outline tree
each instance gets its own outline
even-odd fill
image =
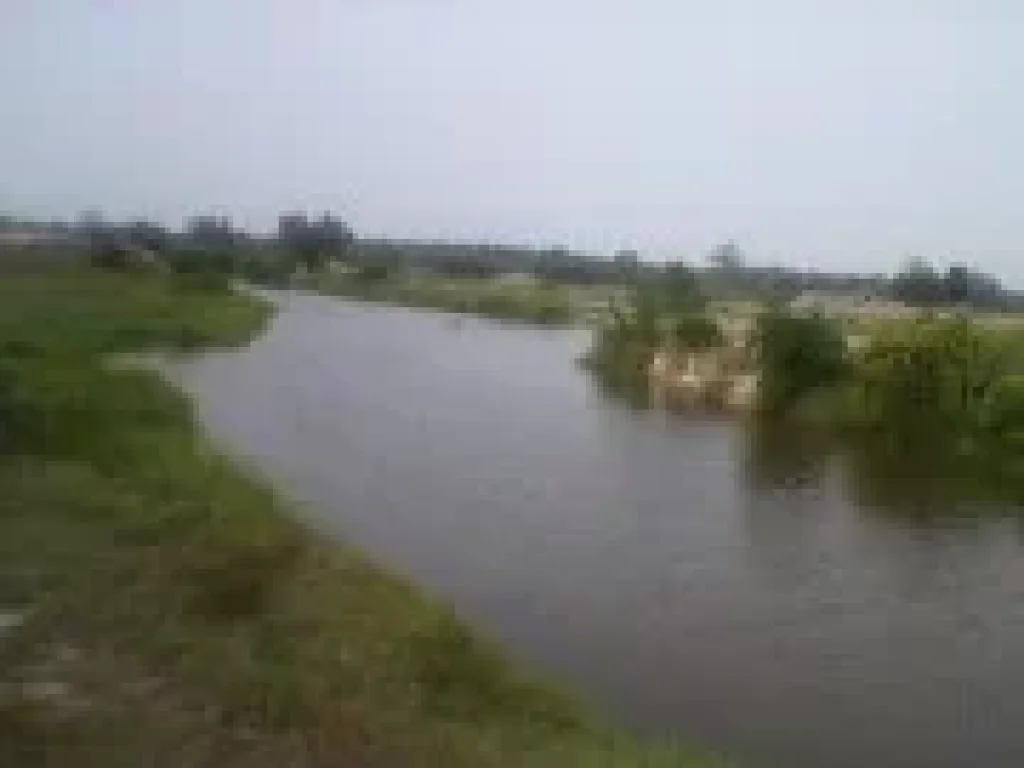
[[[613,262],[620,277],[628,282],[635,282],[639,275],[640,267],[639,255],[637,251],[630,249],[623,249],[616,252]]]
[[[979,272],[974,271],[962,264],[953,264],[948,268],[945,278],[945,288],[946,300],[955,305],[965,305],[979,308],[1000,306],[1004,303],[1005,293],[1003,287],[997,279]]]
[[[188,245],[193,249],[215,253],[226,253],[233,250],[237,242],[238,237],[229,217],[223,216],[200,215],[191,217],[186,221],[185,230],[185,238]]]
[[[554,281],[567,276],[571,271],[568,252],[561,248],[552,248],[547,250],[540,251],[537,255],[533,271],[534,275],[540,279]]]
[[[353,232],[346,223],[326,211],[318,220],[310,221],[304,213],[293,212],[279,215],[278,228],[278,240],[281,246],[309,271],[322,270],[330,260],[345,258],[354,239]]]
[[[892,293],[895,298],[909,305],[923,307],[930,307],[944,304],[961,305],[979,308],[1005,306],[1008,296],[1000,282],[992,276],[972,270],[964,264],[954,263],[947,270],[945,274],[939,273],[927,260],[916,258],[908,261],[892,281]]]
[[[328,212],[324,212],[319,220],[315,225],[321,253],[329,260],[337,259],[342,261],[347,255],[350,247],[354,240],[354,235],[351,229],[345,222]]]
[[[75,226],[76,237],[85,245],[88,252],[90,263],[97,268],[112,270],[124,270],[128,268],[129,258],[117,227],[108,221],[98,209],[91,209],[81,213]]]
[[[319,266],[320,256],[318,244],[305,214],[297,213],[290,213],[279,216],[278,225],[278,240],[282,248],[290,253],[297,263],[304,265],[308,270],[312,270]]]
[[[946,300],[947,294],[945,280],[928,261],[921,258],[913,258],[908,260],[902,269],[893,280],[892,288],[893,298],[912,306],[935,306]]]
[[[743,254],[737,243],[732,239],[715,247],[707,257],[710,266],[723,272],[732,274],[738,272],[743,269],[745,262]]]
[[[163,253],[169,250],[171,238],[170,234],[166,227],[151,221],[140,219],[131,222],[125,226],[124,231],[125,238],[131,246],[158,253]]]
[[[100,244],[105,244],[114,239],[114,227],[106,219],[103,213],[97,209],[89,209],[79,214],[74,229],[77,235],[88,247],[93,248]]]

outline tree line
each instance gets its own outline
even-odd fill
[[[10,229],[45,233],[83,243],[100,262],[117,263],[130,257],[132,250],[163,255],[188,268],[223,268],[228,262],[256,273],[287,275],[297,268],[317,272],[338,260],[383,276],[404,270],[426,270],[447,276],[487,278],[512,273],[526,273],[542,280],[575,285],[616,285],[679,280],[681,274],[700,282],[705,293],[713,297],[785,301],[806,291],[891,298],[913,306],[965,305],[977,308],[1024,309],[1024,295],[1006,290],[997,278],[958,263],[941,272],[924,259],[909,260],[894,277],[882,274],[838,274],[750,264],[738,244],[731,240],[713,248],[701,261],[674,260],[664,264],[645,261],[635,249],[622,249],[609,258],[567,248],[484,243],[358,238],[345,219],[329,211],[313,216],[303,212],[282,212],[274,233],[252,233],[225,216],[203,214],[189,217],[176,229],[146,218],[112,221],[96,210],[90,210],[71,223],[60,221],[41,222],[0,215],[0,232]]]
[[[205,214],[187,217],[178,231],[153,220],[137,219],[120,222],[111,221],[98,212],[85,212],[69,230],[70,235],[99,258],[120,259],[129,258],[133,252],[143,251],[162,256],[179,256],[187,260],[189,255],[202,256],[216,263],[218,259],[235,258],[245,251],[254,251],[272,244],[278,248],[277,258],[288,258],[308,269],[321,269],[331,260],[344,258],[354,239],[352,228],[339,217],[329,212],[313,218],[299,211],[280,214],[276,233],[270,236],[251,233],[234,223],[231,217]]]
[[[892,281],[892,296],[908,305],[924,307],[946,305],[965,305],[983,308],[999,308],[1006,303],[1007,293],[999,281],[991,276],[971,269],[963,264],[951,264],[943,274],[925,259],[916,258],[909,261]]]

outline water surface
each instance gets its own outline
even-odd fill
[[[745,765],[792,768],[1024,766],[1024,549],[1017,517],[997,508],[970,515],[933,493],[912,510],[887,507],[868,484],[801,433],[757,435],[737,424],[636,409],[603,393],[573,362],[588,341],[580,332],[544,330],[291,294],[269,333],[244,351],[208,355],[183,368],[184,378],[211,433],[234,453],[251,460],[300,502],[300,512],[323,530],[359,544],[382,562],[450,600],[470,623],[501,641],[510,654],[576,691],[607,719],[649,732],[672,734],[734,756]]]

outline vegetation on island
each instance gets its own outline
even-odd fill
[[[852,317],[817,311],[797,311],[775,297],[745,317],[750,329],[731,343],[722,329],[731,320],[702,299],[703,282],[667,279],[681,268],[671,264],[658,279],[640,279],[633,284],[630,301],[613,309],[612,320],[600,331],[588,361],[606,381],[640,390],[662,387],[662,381],[653,379],[656,360],[736,356],[738,344],[749,368],[739,367],[739,372],[756,371],[757,389],[748,411],[758,421],[788,422],[791,429],[825,429],[838,450],[868,453],[900,467],[913,460],[935,472],[973,479],[985,495],[1024,500],[1024,324],[1008,316],[985,315],[966,306],[973,304],[984,312],[1002,290],[991,279],[954,266],[945,276],[915,261],[893,281],[895,293],[902,296],[910,313],[873,318],[869,313]]]

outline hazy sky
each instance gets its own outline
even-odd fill
[[[698,258],[719,240],[736,238],[752,260],[847,270],[890,270],[908,254],[964,259],[1024,287],[1024,2],[974,0],[699,0],[321,0],[1,0],[0,5],[0,208],[23,214],[69,216],[94,203],[115,216],[144,213],[173,221],[190,212],[222,209],[250,226],[270,227],[283,207],[342,211],[359,233],[556,243],[603,250],[632,245],[652,255]]]

